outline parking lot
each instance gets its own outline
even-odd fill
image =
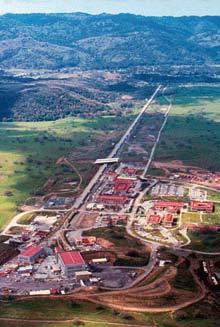
[[[168,196],[179,197],[183,197],[184,195],[184,187],[181,185],[179,185],[171,183],[159,183],[153,187],[151,191],[151,195],[154,196]]]

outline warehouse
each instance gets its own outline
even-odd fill
[[[74,276],[76,271],[81,271],[85,270],[86,266],[86,264],[79,251],[67,251],[66,252],[62,252],[58,254],[60,263],[61,263],[61,267],[64,274],[68,277]]]
[[[25,249],[19,254],[18,259],[20,262],[29,264],[33,263],[45,253],[44,249],[37,245],[31,245]]]

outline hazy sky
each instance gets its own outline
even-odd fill
[[[95,14],[105,12],[112,13],[127,12],[145,15],[153,15],[157,16],[168,15],[178,16],[187,15],[220,15],[220,0],[0,0],[0,13],[2,14],[8,12],[20,13],[41,12],[73,12],[80,11]]]

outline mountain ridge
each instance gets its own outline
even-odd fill
[[[56,69],[68,67],[77,67],[89,69],[117,69],[140,65],[172,64],[218,64],[220,60],[219,54],[220,44],[220,21],[218,16],[212,16],[154,17],[138,16],[130,14],[122,14],[114,15],[108,14],[92,15],[81,13],[71,14],[7,14],[0,17],[0,68],[31,68]]]

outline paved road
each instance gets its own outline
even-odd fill
[[[132,324],[127,323],[113,322],[97,320],[90,320],[79,317],[76,316],[75,318],[71,319],[56,320],[48,319],[49,320],[43,319],[35,319],[15,318],[7,318],[0,317],[0,321],[12,322],[16,322],[18,324],[15,326],[19,326],[20,323],[28,323],[33,324],[37,323],[42,324],[48,324],[48,326],[51,324],[59,324],[63,325],[64,323],[66,324],[73,323],[77,321],[79,321],[86,324],[90,324],[106,326],[116,326],[141,327],[155,327],[155,325],[137,324],[132,323]]]

